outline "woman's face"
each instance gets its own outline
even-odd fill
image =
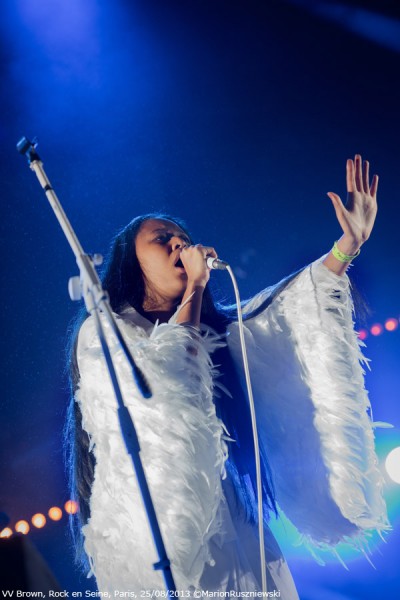
[[[187,275],[180,260],[180,253],[183,247],[192,243],[185,232],[174,222],[164,219],[148,219],[142,224],[135,240],[136,254],[145,280],[146,296],[156,300],[178,300],[183,296],[187,283]]]

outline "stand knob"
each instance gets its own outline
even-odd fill
[[[78,301],[82,299],[82,292],[80,278],[79,276],[74,276],[69,279],[68,284],[68,290],[70,298],[74,301]]]
[[[92,255],[93,264],[96,266],[99,266],[103,264],[103,257],[101,254],[97,253],[96,253]]]

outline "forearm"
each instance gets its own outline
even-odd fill
[[[354,238],[350,237],[345,234],[344,233],[338,241],[337,245],[340,251],[348,255],[353,256],[357,253],[361,245],[361,243]],[[338,276],[344,275],[351,261],[347,262],[343,262],[337,259],[334,255],[331,250],[322,263]]]
[[[195,327],[200,327],[200,321],[201,309],[205,284],[196,282],[189,282],[182,300],[181,305],[184,305],[179,312],[176,321],[177,324],[188,325]]]

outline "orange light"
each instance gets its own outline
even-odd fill
[[[29,532],[30,528],[30,527],[27,521],[23,520],[21,520],[17,522],[15,526],[15,531],[22,534],[26,535]]]
[[[9,538],[13,535],[13,531],[8,527],[5,527],[0,533],[0,538]]]
[[[381,324],[378,323],[373,325],[372,326],[370,329],[371,334],[375,336],[378,336],[382,334],[383,332],[383,328]]]
[[[34,515],[31,520],[32,524],[37,528],[41,528],[45,526],[46,522],[46,518],[43,514],[39,513],[38,513]]]
[[[387,331],[393,331],[397,329],[399,324],[397,319],[393,318],[388,318],[385,323],[385,327]]]
[[[72,500],[68,500],[65,504],[64,506],[65,510],[68,514],[75,514],[77,513],[79,509],[78,504],[76,501]]]
[[[358,333],[358,335],[359,339],[364,340],[368,337],[368,333],[367,330],[363,329],[361,329]]]
[[[51,507],[48,512],[48,516],[54,521],[59,521],[62,517],[62,510],[58,507]]]

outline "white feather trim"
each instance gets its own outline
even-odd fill
[[[172,324],[156,325],[150,333],[129,322],[129,310],[124,319],[119,319],[120,328],[137,363],[151,383],[153,395],[149,400],[141,399],[133,382],[131,373],[113,336],[108,336],[124,398],[135,423],[139,438],[143,463],[178,589],[197,587],[206,563],[212,561],[208,543],[212,536],[220,531],[217,511],[223,497],[221,480],[225,475],[224,465],[227,455],[223,424],[216,416],[213,400],[213,368],[209,354],[222,342],[210,333],[203,338],[192,329]],[[99,589],[103,591],[126,590],[164,589],[162,576],[151,568],[157,559],[132,466],[119,431],[115,400],[95,331],[93,319],[89,318],[82,327],[79,335],[78,358],[81,380],[76,399],[81,405],[84,429],[88,432],[94,445],[96,464],[91,500],[91,518],[84,528],[85,548],[91,558]]]
[[[353,329],[352,306],[348,277],[338,277],[322,264],[323,257],[298,275],[264,312],[245,323],[253,387],[257,405],[258,424],[272,469],[278,503],[308,542],[323,547],[345,541],[361,547],[368,530],[384,531],[389,527],[382,493],[383,479],[377,465],[368,396],[364,386],[362,363],[366,362]],[[230,326],[228,343],[237,364],[241,368],[237,324]],[[251,311],[272,291],[272,287],[256,297],[246,308]]]

